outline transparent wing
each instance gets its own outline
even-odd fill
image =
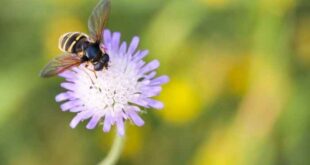
[[[43,77],[49,77],[54,76],[72,67],[80,64],[81,62],[80,58],[77,55],[73,54],[65,53],[55,58],[48,62],[48,64],[44,67],[40,73],[40,76]]]
[[[102,32],[106,24],[107,24],[110,11],[110,0],[100,0],[100,1],[95,7],[93,10],[91,15],[88,20],[88,26],[90,34],[90,38],[94,41],[102,41]]]

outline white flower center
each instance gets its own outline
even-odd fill
[[[109,62],[109,68],[95,73],[90,69],[85,67],[85,65],[81,65],[79,68],[82,74],[76,74],[79,76],[77,81],[74,83],[77,85],[77,89],[76,93],[79,98],[85,107],[92,109],[99,113],[104,113],[108,110],[121,111],[128,103],[132,99],[139,96],[139,87],[138,76],[133,63],[131,64],[125,63],[123,59],[117,58]]]

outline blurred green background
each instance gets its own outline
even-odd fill
[[[149,110],[147,114],[142,115],[146,122],[144,127],[139,128],[128,124],[126,146],[120,160],[120,165],[255,165],[310,165],[310,1],[304,0],[152,0],[112,0],[112,11],[108,26],[109,30],[122,32],[122,39],[130,41],[132,36],[137,35],[141,37],[141,48],[150,50],[149,60],[156,58],[161,61],[160,74],[168,74],[171,79],[158,98],[165,103],[165,108],[160,111]],[[0,13],[0,48],[1,52],[0,69],[0,165],[87,165],[96,164],[106,155],[110,148],[114,133],[104,134],[100,128],[90,131],[85,128],[85,122],[79,125],[77,129],[71,129],[68,125],[74,114],[61,112],[59,106],[54,100],[55,95],[63,90],[59,86],[62,78],[40,79],[37,74],[47,61],[61,52],[58,48],[58,36],[69,31],[80,31],[87,32],[87,19],[97,0],[1,0]]]

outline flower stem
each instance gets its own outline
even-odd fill
[[[109,153],[108,154],[98,165],[112,165],[116,164],[116,163],[119,158],[122,151],[123,146],[124,142],[124,137],[119,136],[121,135],[116,134],[114,140],[112,147]]]

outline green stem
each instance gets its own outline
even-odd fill
[[[120,156],[120,154],[121,154],[124,142],[124,137],[122,137],[117,134],[116,133],[112,147],[110,151],[106,157],[106,158],[101,161],[98,165],[115,165]]]

